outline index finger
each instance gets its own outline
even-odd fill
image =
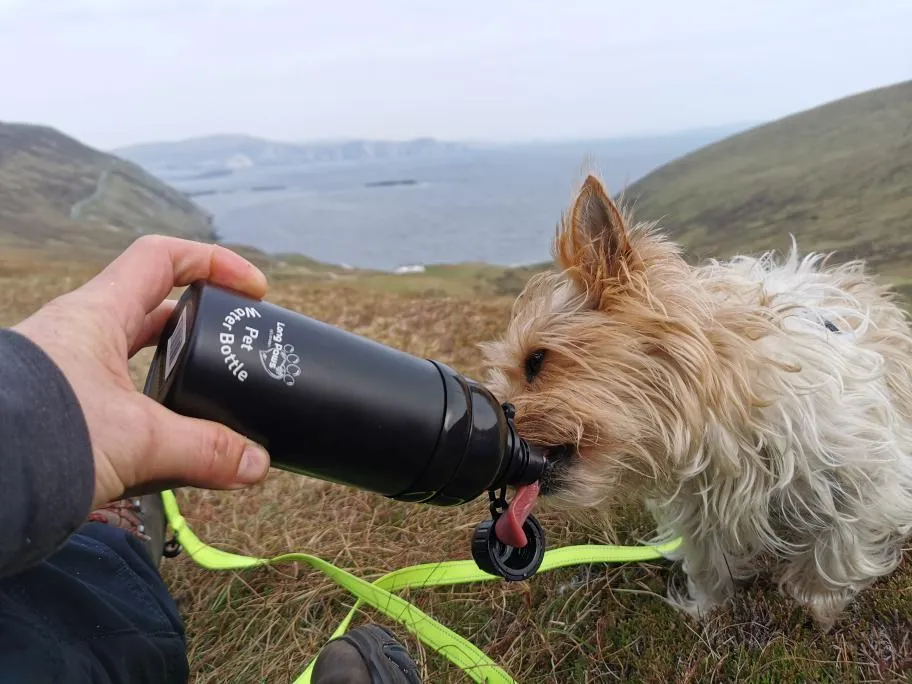
[[[267,292],[267,278],[257,267],[239,255],[224,247],[172,237],[156,236],[143,236],[137,240],[94,279],[98,284],[113,289],[116,295],[111,304],[121,316],[121,320],[133,331],[141,324],[146,316],[165,300],[173,288],[185,286],[197,280],[204,280],[233,290],[256,299],[261,299]]]

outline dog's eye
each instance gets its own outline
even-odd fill
[[[545,356],[545,350],[536,350],[528,355],[524,364],[526,380],[531,383],[540,372]]]

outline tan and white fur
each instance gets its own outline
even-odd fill
[[[683,538],[678,553],[688,578],[688,594],[671,596],[680,607],[702,616],[732,595],[737,582],[771,569],[782,587],[808,610],[828,630],[856,594],[899,566],[903,544],[912,532],[912,335],[906,315],[887,289],[876,284],[858,261],[830,268],[819,254],[800,259],[794,249],[779,262],[772,253],[691,267],[652,224],[637,223],[608,196],[599,181],[590,175],[561,223],[553,246],[557,269],[534,278],[517,300],[504,339],[485,346],[492,392],[517,406],[517,430],[531,442],[549,447],[554,467],[544,486],[549,500],[563,506],[602,509],[633,500],[646,502],[658,525],[658,539]]]

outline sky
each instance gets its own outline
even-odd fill
[[[545,2],[534,0],[357,0],[0,0],[0,120],[48,124],[103,150],[126,144],[225,133],[240,133],[293,141],[356,137],[398,139],[422,136],[469,141],[610,138],[776,118],[853,93],[912,78],[912,3],[908,0],[758,0],[750,3],[715,0],[569,0]]]

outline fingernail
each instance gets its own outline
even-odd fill
[[[237,476],[238,481],[245,484],[253,484],[258,482],[263,479],[267,472],[269,467],[269,457],[266,451],[257,445],[249,444],[244,451],[238,467]]]

